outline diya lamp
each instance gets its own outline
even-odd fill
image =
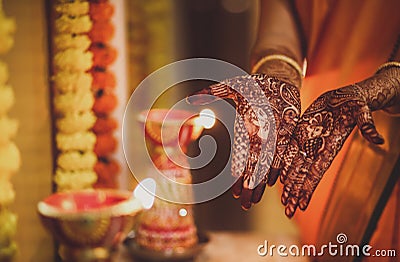
[[[131,231],[136,217],[143,209],[150,208],[154,201],[155,185],[149,178],[139,184],[133,193],[128,191],[108,189],[95,189],[55,193],[46,198],[38,203],[38,213],[45,228],[52,234],[59,244],[59,254],[64,261],[100,261],[108,259],[116,248],[118,244],[124,240],[129,231]]]

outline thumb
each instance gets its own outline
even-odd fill
[[[227,85],[223,83],[218,83],[202,89],[186,97],[186,101],[190,104],[197,105],[203,105],[211,103],[220,98],[224,99],[225,98],[233,98],[233,92],[231,88]]]
[[[357,125],[360,131],[364,138],[368,140],[370,142],[376,144],[383,144],[384,140],[382,136],[380,135],[376,129],[372,116],[371,111],[366,104],[365,106],[361,107],[359,113],[357,117]]]

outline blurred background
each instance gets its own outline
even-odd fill
[[[223,60],[248,70],[248,57],[255,34],[255,26],[257,15],[256,1],[234,0],[221,0],[187,1],[183,0],[163,1],[158,0],[136,1],[125,1],[117,0],[113,1],[124,15],[118,18],[118,33],[121,29],[125,35],[119,39],[125,43],[116,43],[124,49],[119,50],[119,56],[124,56],[126,75],[117,75],[120,90],[125,90],[126,94],[120,94],[127,99],[141,81],[155,70],[177,60],[195,57],[209,57]],[[13,178],[16,195],[16,201],[13,207],[19,218],[16,240],[27,261],[49,261],[53,258],[52,240],[40,224],[36,212],[36,203],[52,192],[52,154],[50,101],[49,72],[49,2],[42,0],[23,0],[19,1],[4,1],[5,14],[16,18],[17,29],[14,48],[3,58],[9,63],[11,79],[17,99],[11,115],[19,119],[20,127],[16,141],[21,151],[23,164],[18,175]],[[195,206],[195,215],[196,223],[201,230],[283,230],[292,234],[297,232],[293,223],[283,217],[283,210],[279,205],[277,192],[268,193],[264,198],[273,203],[259,205],[248,212],[242,212],[239,202],[234,200],[229,191],[216,199]],[[218,124],[213,128],[204,132],[213,135],[218,144],[217,160],[193,177],[206,177],[227,164],[230,152],[227,146],[230,142],[223,127]],[[161,107],[169,102],[172,95],[182,98],[209,83],[200,81],[194,81],[161,97],[158,106]],[[133,177],[126,168],[124,176],[131,188],[136,184]],[[198,148],[194,142],[190,150],[195,153]],[[285,225],[280,229],[276,227],[276,223]],[[119,78],[126,78],[126,86],[122,86],[125,81]]]

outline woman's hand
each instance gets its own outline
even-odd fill
[[[382,109],[398,104],[400,100],[400,68],[389,68],[383,70],[369,79],[358,83],[325,93],[315,100],[302,116],[295,129],[294,136],[289,145],[284,157],[284,167],[281,171],[280,179],[284,186],[281,201],[286,207],[285,212],[288,217],[292,217],[298,207],[302,210],[306,209],[318,184],[356,124],[364,137],[373,144],[381,144],[385,141],[377,131],[374,124],[371,111]]]
[[[298,88],[291,84],[263,74],[254,74],[230,79],[206,88],[193,95],[207,94],[226,99],[233,99],[236,104],[236,117],[234,129],[234,139],[232,153],[232,174],[238,178],[233,187],[233,194],[235,198],[241,198],[242,209],[249,209],[252,204],[260,201],[267,183],[273,186],[278,176],[278,171],[282,166],[282,158],[299,118],[300,110],[300,101]],[[191,104],[203,104],[212,102],[201,96],[192,96],[187,99]],[[276,147],[275,154],[268,150]],[[275,121],[275,127],[269,126]]]

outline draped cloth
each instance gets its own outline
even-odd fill
[[[305,53],[308,63],[307,76],[304,80],[301,91],[302,107],[303,112],[322,92],[334,89],[360,81],[374,74],[377,68],[387,60],[392,50],[400,32],[400,1],[392,0],[385,1],[379,0],[295,0],[294,5],[298,15],[299,25],[303,32],[305,45]],[[382,167],[393,165],[393,158],[383,156],[398,156],[399,148],[394,148],[398,140],[391,130],[399,124],[399,118],[380,116],[381,112],[375,113],[377,128],[384,135],[386,142],[378,151],[363,141],[357,130],[349,138],[320,183],[306,212],[299,212],[295,217],[300,226],[304,242],[315,243],[321,231],[322,222],[330,207],[330,196],[334,195],[335,185],[346,176],[354,175],[350,170],[345,159],[355,156],[349,154],[352,148],[359,147],[365,150],[371,150],[371,156],[365,157],[360,155],[357,161],[360,166],[367,161],[374,161],[374,156],[379,155],[379,161],[375,164]],[[370,171],[360,168],[360,172],[367,172],[366,179],[374,172],[380,172],[375,170]],[[345,221],[342,223],[354,223],[351,221]]]

